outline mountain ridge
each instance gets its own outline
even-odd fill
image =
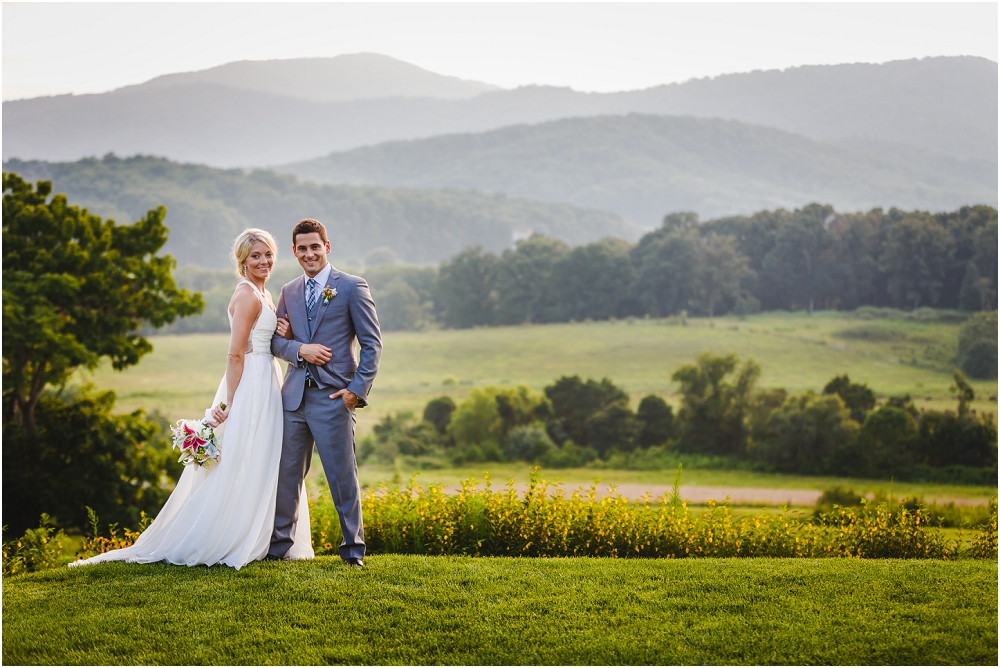
[[[717,117],[786,130],[823,142],[858,137],[901,143],[957,157],[997,161],[997,63],[980,57],[943,57],[885,63],[815,66],[727,75],[619,93],[583,93],[570,89],[540,86],[484,92],[468,99],[395,98],[339,102],[319,102],[204,83],[129,88],[95,95],[49,97],[3,102],[3,158],[71,160],[113,152],[124,155],[149,154],[221,167],[258,166],[287,163],[393,140],[415,139],[460,132],[483,132],[506,126],[567,118],[634,113]]]
[[[487,83],[438,74],[392,57],[371,53],[357,53],[325,58],[307,58],[235,61],[203,70],[162,75],[145,82],[124,88],[145,89],[182,85],[186,83],[207,83],[233,88],[285,96],[316,102],[356,101],[389,98],[425,97],[439,99],[462,99],[502,88]]]
[[[981,160],[965,160],[934,154],[906,145],[883,143],[864,151],[848,141],[841,145],[821,142],[788,132],[726,120],[633,114],[566,119],[507,127],[487,132],[445,135],[425,139],[389,142],[274,168],[308,181],[422,188],[464,188],[609,210],[646,227],[655,226],[666,212],[691,209],[704,217],[751,213],[760,209],[793,208],[813,202],[831,203],[839,210],[868,210],[875,207],[949,210],[965,204],[997,204],[997,165]]]

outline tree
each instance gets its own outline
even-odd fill
[[[483,251],[482,247],[477,246],[467,249],[450,259],[442,262],[435,288],[434,305],[440,319],[446,327],[465,328],[492,323],[494,308],[492,290],[493,271],[498,259],[494,254]]]
[[[660,397],[656,395],[648,395],[641,400],[636,415],[640,428],[637,438],[638,444],[643,447],[648,447],[665,443],[674,435],[674,419],[672,408]]]
[[[3,402],[12,401],[13,414],[30,437],[37,433],[35,411],[45,386],[63,387],[77,367],[95,368],[101,358],[108,357],[116,371],[135,364],[153,348],[147,339],[136,333],[147,323],[157,328],[178,318],[200,312],[204,307],[200,296],[177,288],[171,272],[175,265],[173,257],[156,255],[167,240],[167,228],[162,224],[167,211],[160,206],[132,225],[120,226],[69,204],[62,194],[49,199],[52,184],[42,181],[34,188],[14,173],[3,173]]]
[[[986,290],[990,289],[988,280],[981,285],[979,271],[974,261],[970,260],[967,264],[960,290],[959,297],[959,304],[960,308],[970,311],[985,310],[986,295],[982,287]]]
[[[877,402],[874,392],[865,384],[851,383],[848,374],[834,378],[823,388],[823,395],[829,395],[834,394],[839,396],[850,412],[851,418],[860,424],[864,422],[867,413],[875,407]]]
[[[832,283],[832,268],[835,264],[831,255],[832,246],[825,224],[834,215],[831,207],[813,204],[795,211],[791,217],[776,228],[774,245],[763,259],[761,269],[763,288],[782,295],[785,307],[804,306],[812,314],[816,305],[829,291]]]
[[[749,268],[747,259],[738,252],[732,239],[714,234],[701,238],[699,260],[696,264],[692,282],[692,304],[708,314],[709,318],[714,317],[716,306],[725,301],[733,301],[740,293],[742,282],[755,276]]]
[[[574,249],[559,259],[552,268],[549,307],[543,315],[543,320],[556,322],[587,319],[604,320],[625,314],[628,297],[635,273],[629,256],[630,246],[625,240],[609,238]]]
[[[904,409],[888,404],[869,414],[861,428],[858,436],[859,448],[865,463],[865,470],[859,472],[872,476],[897,474],[914,463],[913,457],[916,449],[917,424],[913,416]]]
[[[681,384],[682,404],[678,417],[681,424],[678,446],[682,450],[696,453],[741,456],[745,454],[748,432],[746,421],[751,404],[755,385],[760,374],[760,367],[750,359],[738,369],[739,360],[735,354],[720,356],[703,352],[696,359],[695,364],[683,365],[674,372],[672,379]]]
[[[444,435],[456,407],[454,401],[448,396],[442,396],[428,402],[423,413],[423,420],[433,424],[438,433]]]
[[[534,234],[530,239],[519,241],[515,249],[505,250],[495,267],[493,285],[496,295],[496,322],[500,324],[519,324],[529,322],[537,322],[543,319],[543,315],[551,306],[552,285],[551,278],[554,266],[570,250],[564,242]]]
[[[699,240],[695,232],[690,230],[673,230],[663,234],[661,229],[642,238],[631,254],[632,262],[637,271],[632,293],[648,314],[656,316],[665,316],[687,308],[692,296],[692,279],[700,262],[699,251]]]
[[[144,418],[141,410],[125,416],[112,415],[115,393],[65,387],[76,369],[93,368],[106,356],[118,371],[138,362],[153,346],[137,332],[147,324],[159,326],[202,310],[201,296],[178,289],[171,274],[174,258],[156,255],[166,241],[165,210],[158,207],[133,225],[119,226],[68,204],[64,195],[51,196],[51,184],[41,181],[34,188],[14,173],[3,173],[3,439],[5,523],[18,530],[28,527],[45,511],[64,524],[85,524],[87,504],[109,520],[136,525],[140,511],[155,512],[167,494],[160,484],[176,476],[178,468],[170,454],[165,425]]]
[[[945,273],[952,251],[952,238],[947,229],[930,215],[918,212],[904,214],[893,210],[890,217],[891,223],[880,260],[880,266],[888,277],[887,289],[890,296],[900,305],[909,305],[916,310],[921,304],[932,305],[937,303],[945,278]]]
[[[553,439],[560,444],[569,438],[578,445],[593,446],[602,454],[613,447],[628,449],[638,427],[632,412],[628,407],[628,395],[606,378],[598,382],[590,378],[585,382],[577,376],[567,377],[563,376],[543,391],[551,403],[554,420],[550,425],[549,432]]]
[[[375,295],[378,300],[378,314],[381,327],[386,331],[409,330],[417,329],[422,319],[423,311],[420,304],[420,297],[412,288],[397,277]]]
[[[996,311],[974,314],[960,326],[957,356],[959,365],[969,377],[980,379],[993,379],[997,377],[998,320]]]
[[[782,471],[816,474],[829,472],[833,469],[839,454],[853,443],[858,431],[858,424],[850,418],[849,412],[840,398],[835,395],[818,396],[811,392],[789,397],[781,407],[770,415],[766,428],[768,436],[750,450],[754,456],[772,464]]]

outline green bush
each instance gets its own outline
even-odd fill
[[[599,455],[596,449],[588,446],[579,446],[571,440],[566,440],[559,446],[555,446],[551,448],[541,456],[539,463],[548,468],[578,468],[599,461]]]
[[[836,468],[840,462],[851,457],[851,449],[858,434],[858,426],[839,397],[835,395],[817,395],[811,392],[788,397],[782,406],[771,414],[765,425],[766,435],[759,441],[752,444],[748,450],[748,456],[771,464],[780,471],[814,474],[824,473]]]
[[[970,377],[980,379],[997,379],[998,316],[996,311],[988,312],[977,313],[964,322],[959,331],[958,351],[957,358],[960,367]]]
[[[358,456],[359,461],[364,461],[372,457],[380,463],[392,463],[398,455],[419,456],[438,452],[442,444],[442,437],[433,424],[424,420],[418,421],[410,410],[393,414],[386,414],[373,428],[372,435],[361,440]]]
[[[541,460],[554,446],[544,428],[538,425],[517,426],[509,433],[503,451],[504,459],[508,461],[521,460],[519,461],[533,462]]]
[[[550,405],[545,397],[533,392],[527,386],[521,385],[513,388],[500,388],[492,386],[473,389],[467,398],[455,408],[447,428],[448,435],[460,446],[476,445],[482,448],[493,446],[488,450],[498,449],[505,443],[509,432],[516,427],[546,419],[550,413]]]
[[[156,513],[163,504],[182,470],[170,448],[170,434],[166,420],[156,414],[146,417],[141,410],[123,415],[113,415],[114,392],[95,392],[87,388],[42,395],[36,410],[38,429],[37,439],[32,439],[24,433],[19,422],[5,420],[3,425],[4,521],[17,533],[32,526],[44,511],[60,526],[84,528],[88,524],[86,506],[92,507],[103,516],[124,525],[137,525],[141,512]]]

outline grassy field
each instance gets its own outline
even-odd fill
[[[948,391],[958,332],[958,324],[901,320],[861,320],[832,311],[813,315],[773,313],[746,318],[688,319],[686,327],[669,320],[644,320],[385,333],[383,359],[367,409],[359,411],[359,433],[366,433],[384,413],[410,409],[419,413],[429,399],[446,393],[459,401],[474,386],[525,384],[538,391],[563,374],[597,378],[606,376],[632,394],[634,406],[644,394],[657,393],[675,403],[677,386],[669,378],[678,366],[691,362],[699,352],[732,353],[755,360],[763,367],[762,386],[819,391],[833,376],[847,372],[854,381],[866,382],[880,395],[910,393],[925,408],[954,408],[955,402]],[[172,419],[202,415],[224,372],[228,336],[218,334],[153,337],[154,351],[137,366],[119,374],[106,365],[85,379],[118,392],[120,410],[158,409]],[[997,381],[973,383],[979,396],[974,409],[996,412]]]
[[[297,563],[253,563],[241,570],[110,564],[78,569],[59,569],[5,579],[3,590],[3,664],[14,664],[571,664],[997,664],[997,562],[813,560],[708,560],[518,559],[371,556],[363,572],[349,570],[332,557]]]
[[[823,476],[809,476],[733,470],[684,469],[681,484],[714,487],[750,487],[795,490],[815,490],[822,491],[836,487],[853,490],[862,495],[886,495],[891,492],[894,498],[919,496],[928,501],[934,499],[963,500],[985,505],[997,491],[997,486],[967,486],[927,483],[909,483]],[[568,493],[579,486],[588,487],[598,480],[619,485],[647,485],[651,487],[669,486],[674,480],[675,470],[653,471],[578,468],[542,471],[546,479],[564,484]],[[512,477],[518,485],[528,483],[532,465],[521,462],[481,464],[421,471],[417,479],[418,484],[425,487],[432,483],[452,486],[470,478],[478,479],[481,487],[484,471],[489,471],[493,488],[502,487]],[[366,463],[358,467],[361,486],[372,487],[379,483],[397,481],[404,485],[413,471]],[[323,474],[319,462],[309,472],[310,482],[316,483]]]

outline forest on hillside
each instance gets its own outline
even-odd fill
[[[940,211],[971,203],[997,205],[997,165],[995,161],[958,158],[868,137],[822,142],[782,130],[713,118],[632,114],[556,120],[534,125],[517,125],[477,134],[453,134],[409,141],[386,142],[275,168],[317,183],[346,183],[419,188],[464,188],[609,210],[647,228],[656,226],[666,211],[689,210],[711,217],[779,208],[792,208],[819,201],[844,210],[867,210],[878,206]]]
[[[356,262],[377,247],[389,246],[401,260],[411,263],[436,263],[474,244],[499,252],[511,244],[513,231],[522,228],[578,245],[609,236],[637,239],[642,230],[613,213],[561,204],[459,190],[419,190],[373,186],[321,185],[300,182],[296,177],[264,170],[219,169],[144,156],[121,158],[109,155],[101,159],[86,159],[71,163],[5,161],[3,171],[16,173],[30,181],[49,180],[55,190],[96,214],[122,223],[134,221],[161,205],[166,206],[170,235],[165,248],[180,264],[219,268],[228,266],[231,242],[245,227],[258,227],[271,231],[282,244],[290,243],[288,236],[297,220],[308,216],[324,221],[330,232],[335,259]]]

